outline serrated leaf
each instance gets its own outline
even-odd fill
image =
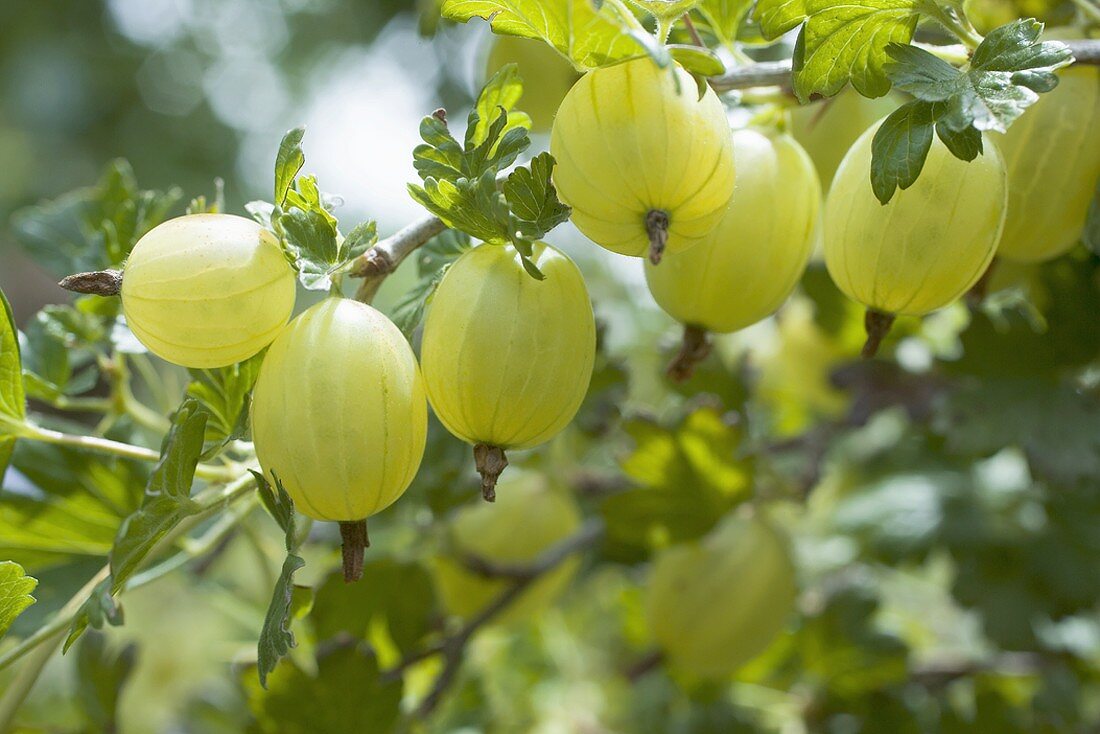
[[[376,244],[378,239],[376,221],[370,220],[358,225],[348,234],[341,246],[342,258],[346,261],[354,260]]]
[[[900,107],[887,117],[876,132],[872,141],[872,162],[870,175],[873,191],[881,203],[886,204],[892,197],[897,188],[906,189],[915,182],[923,166],[931,146],[934,129],[934,113],[932,103],[916,100]]]
[[[704,22],[702,30],[707,30],[717,39],[720,44],[728,46],[736,40],[741,25],[753,7],[753,0],[703,0],[697,4],[695,11],[703,18]],[[768,13],[774,17],[779,8],[773,8]]]
[[[196,400],[201,410],[208,414],[202,459],[209,459],[230,441],[247,438],[249,396],[257,378],[266,350],[240,363],[221,368],[204,370],[189,369],[191,380],[186,389],[186,395]]]
[[[422,319],[427,305],[450,265],[459,257],[471,248],[471,240],[467,234],[450,228],[435,237],[418,250],[416,258],[419,281],[395,303],[389,315],[394,322],[409,340]]]
[[[475,105],[475,111],[477,115],[477,123],[473,128],[473,132],[468,141],[476,146],[484,143],[489,136],[490,124],[496,120],[501,109],[506,113],[505,123],[502,134],[516,128],[521,128],[529,131],[531,127],[531,119],[527,114],[515,109],[517,103],[523,94],[523,84],[516,64],[510,63],[500,68],[486,84],[481,91]]]
[[[978,47],[968,67],[959,70],[925,50],[909,45],[891,44],[885,50],[891,61],[883,67],[895,86],[914,95],[917,99],[901,107],[888,117],[875,136],[872,161],[872,183],[876,196],[885,204],[892,196],[895,188],[905,189],[917,179],[925,161],[933,129],[953,155],[965,161],[973,160],[983,149],[981,131],[993,130],[1002,132],[1037,99],[1039,91],[1049,91],[1058,83],[1054,70],[1070,62],[1072,58],[1067,47],[1057,42],[1036,42],[1043,26],[1033,20],[1011,22],[992,31]]]
[[[315,209],[303,210],[295,207],[282,214],[279,219],[286,240],[296,253],[299,272],[299,279],[303,286],[311,290],[327,290],[332,286],[331,277],[343,264],[337,239],[338,233],[334,222],[323,213]]]
[[[919,0],[854,0],[840,4],[834,0],[807,0],[805,7],[807,18],[798,38],[793,61],[794,90],[802,103],[806,103],[812,95],[834,96],[849,82],[865,97],[878,97],[888,93],[891,85],[884,68],[888,60],[886,49],[890,43],[908,44],[911,40],[919,18]]]
[[[295,587],[293,581],[293,575],[305,565],[305,561],[297,553],[299,542],[297,534],[293,503],[278,477],[274,477],[274,488],[262,475],[252,472],[256,478],[261,499],[284,532],[284,542],[287,554],[275,586],[258,641],[258,673],[261,686],[266,688],[269,674],[274,671],[278,661],[296,646],[296,640],[290,629]]]
[[[519,168],[512,172],[501,188],[513,214],[519,219],[519,232],[525,238],[540,239],[556,226],[568,220],[571,209],[559,200],[551,177],[556,162],[549,153],[544,152],[532,159],[528,166]]]
[[[203,447],[208,414],[201,410],[196,400],[187,398],[172,417],[172,425],[163,442],[160,459],[147,485],[142,502],[138,509],[124,521],[119,531],[109,557],[111,570],[111,593],[117,593],[160,540],[184,518],[198,511],[199,505],[191,499],[190,489]]]
[[[275,163],[275,176],[274,201],[277,206],[283,206],[294,181],[297,175],[304,165],[305,159],[302,147],[305,131],[305,127],[298,127],[287,132],[281,140]]]
[[[993,130],[1002,132],[1032,104],[1038,99],[1038,94],[1053,89],[1058,80],[1053,71],[1073,61],[1068,47],[1058,42],[1037,42],[1043,25],[1033,20],[1021,20],[1004,25],[992,31],[976,49],[969,65],[963,69],[957,69],[920,48],[893,44],[886,49],[893,62],[886,64],[886,71],[895,85],[920,99],[937,103],[937,121],[950,130],[960,132],[971,127],[981,131]]]
[[[771,40],[777,39],[803,22],[807,15],[807,0],[758,0],[753,13],[754,19],[759,23],[762,33],[766,39]]]
[[[0,639],[2,639],[17,617],[27,608],[36,602],[36,598],[31,595],[38,583],[35,578],[27,576],[22,566],[10,561],[1,561],[0,566]]]
[[[124,262],[139,237],[164,220],[170,210],[183,196],[176,187],[165,192],[139,189],[131,167],[125,160],[118,159],[107,165],[96,185],[76,190],[49,202],[20,210],[12,218],[14,234],[30,256],[58,276],[117,267]]]
[[[579,71],[586,71],[637,56],[640,50],[635,40],[625,34],[628,28],[623,19],[611,8],[605,5],[597,9],[591,0],[445,0],[441,11],[444,18],[463,23],[475,17],[488,21],[495,33],[545,41],[572,63]]]

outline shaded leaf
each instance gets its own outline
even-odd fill
[[[0,566],[0,640],[4,636],[15,620],[24,610],[35,603],[36,599],[31,594],[39,582],[34,578],[27,576],[22,567],[12,561],[1,561]]]
[[[297,553],[299,542],[297,535],[293,503],[278,477],[274,477],[275,485],[274,489],[261,475],[252,472],[256,477],[261,499],[284,531],[287,555],[276,583],[258,641],[258,673],[261,686],[266,688],[269,674],[274,671],[279,660],[297,644],[290,629],[295,589],[293,582],[293,575],[305,565],[305,561]]]
[[[114,732],[118,730],[118,708],[119,700],[134,669],[137,658],[137,647],[135,643],[127,644],[116,650],[108,649],[104,634],[90,634],[85,636],[78,651],[76,663],[77,701],[82,712],[88,722],[102,732]]]
[[[184,518],[198,511],[199,505],[191,499],[190,491],[196,467],[203,448],[207,414],[199,409],[198,402],[190,398],[185,400],[172,418],[172,425],[163,443],[161,457],[147,485],[141,506],[122,523],[110,554],[111,578],[111,593],[117,593],[160,540]]]
[[[266,350],[262,351],[256,355],[240,363],[221,368],[204,370],[194,369],[188,370],[192,379],[186,390],[186,395],[197,400],[200,409],[208,415],[205,433],[204,453],[201,458],[206,459],[215,454],[231,440],[244,439],[248,434],[248,420],[249,396],[257,378]]]
[[[255,677],[246,673],[242,680],[250,710],[255,720],[254,730],[263,734],[345,734],[352,731],[371,732],[389,732],[398,717],[403,686],[401,680],[384,681],[373,653],[363,644],[343,644],[323,648],[318,652],[316,674],[308,673],[289,661],[270,676],[268,689],[264,691]]]

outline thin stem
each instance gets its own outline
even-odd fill
[[[34,655],[20,671],[15,681],[0,700],[0,734],[8,732],[14,716],[55,651],[61,636],[69,627],[87,599],[97,586],[110,576],[110,565],[107,564],[85,584],[47,624],[0,657],[0,671],[34,650]],[[143,568],[147,567],[213,512],[231,503],[251,490],[254,480],[251,474],[244,474],[223,488],[212,488],[197,495],[195,499],[202,506],[198,512],[184,519],[156,545],[142,563]],[[255,507],[255,497],[244,510],[233,513],[183,550],[182,554],[189,560],[196,558],[207,552]],[[162,566],[171,566],[166,570],[156,565],[151,571],[132,577],[124,589],[131,590],[152,582],[182,564],[173,564],[171,560]]]
[[[105,413],[111,410],[113,406],[112,400],[106,398],[84,397],[70,397],[61,395],[52,399],[41,399],[44,403],[58,410],[77,412],[84,412]]]
[[[663,44],[667,43],[669,37],[673,26],[675,22],[675,19],[663,18],[658,18],[658,23],[656,36],[659,42]]]
[[[26,438],[52,444],[93,451],[129,459],[154,463],[160,460],[159,452],[143,447],[94,436],[88,436],[69,434],[28,424],[22,436]],[[228,481],[238,476],[238,472],[233,469],[205,464],[199,464],[194,476],[208,481],[221,482]]]

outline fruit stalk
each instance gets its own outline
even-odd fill
[[[691,377],[697,364],[703,361],[712,351],[712,345],[709,339],[709,333],[705,328],[691,325],[685,325],[680,350],[667,367],[666,374],[673,382],[683,382]]]
[[[867,338],[861,352],[861,358],[866,359],[871,359],[877,354],[882,342],[890,330],[895,320],[895,315],[868,308],[866,312],[864,322]]]
[[[652,264],[656,265],[660,263],[668,242],[668,233],[670,221],[667,211],[654,209],[649,211],[646,218],[646,230],[650,241],[649,259]]]
[[[339,526],[342,539],[342,551],[343,573],[345,582],[350,583],[361,580],[363,573],[365,551],[370,545],[368,536],[366,519],[356,521],[340,522]]]
[[[477,470],[482,478],[482,494],[485,501],[494,502],[496,498],[495,488],[499,477],[508,465],[508,461],[504,450],[500,447],[484,444],[477,444],[474,448],[474,455]]]

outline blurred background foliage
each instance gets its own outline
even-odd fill
[[[601,350],[588,399],[573,427],[542,449],[513,457],[516,484],[535,476],[573,492],[586,517],[602,521],[606,534],[555,602],[528,616],[482,630],[469,645],[459,679],[424,731],[685,732],[1092,732],[1100,728],[1100,294],[1100,259],[1081,248],[1050,264],[1001,270],[981,307],[958,304],[922,321],[900,319],[880,361],[857,363],[862,313],[835,290],[819,262],[812,265],[794,298],[778,317],[726,338],[687,384],[672,386],[661,375],[680,334],[647,294],[639,262],[606,254],[564,227],[552,239],[582,264],[601,324]],[[84,247],[119,207],[141,198],[151,224],[224,179],[228,212],[270,191],[272,158],[284,130],[305,123],[307,170],[341,198],[344,222],[377,217],[383,236],[421,214],[405,194],[420,117],[443,105],[458,120],[481,82],[488,49],[484,27],[436,27],[434,3],[332,0],[45,0],[0,5],[0,216],[0,279],[24,335],[24,365],[39,381],[36,397],[98,395],[105,388],[93,356],[109,339],[110,305],[37,311],[64,299],[52,282],[97,249]],[[433,574],[454,510],[474,504],[478,489],[467,448],[433,423],[424,465],[409,493],[374,524],[365,580],[347,587],[338,576],[334,529],[312,528],[294,630],[300,643],[261,690],[254,665],[256,639],[283,553],[281,534],[258,510],[209,557],[123,596],[125,624],[87,635],[67,656],[53,660],[20,716],[25,732],[388,732],[402,705],[423,697],[440,669],[435,658],[410,668],[404,678],[386,673],[444,625]],[[795,616],[766,652],[725,681],[704,682],[652,662],[653,643],[644,614],[644,583],[653,554],[669,544],[698,538],[750,502],[763,506],[794,540],[801,590]],[[21,441],[0,497],[0,556],[18,561],[40,580],[36,604],[21,616],[0,649],[36,629],[100,568],[120,521],[139,503],[147,467]],[[179,404],[187,373],[154,363],[162,390],[138,395],[166,415]],[[1058,13],[1062,5],[981,1],[991,17]],[[377,304],[388,310],[413,279],[411,262],[386,284]],[[135,422],[112,427],[118,437],[151,445],[156,432]],[[50,208],[23,208],[98,181],[99,185]],[[66,231],[77,248],[55,251],[57,231]],[[56,425],[79,426],[80,415],[54,413]],[[68,361],[45,358],[50,350],[69,349]]]

